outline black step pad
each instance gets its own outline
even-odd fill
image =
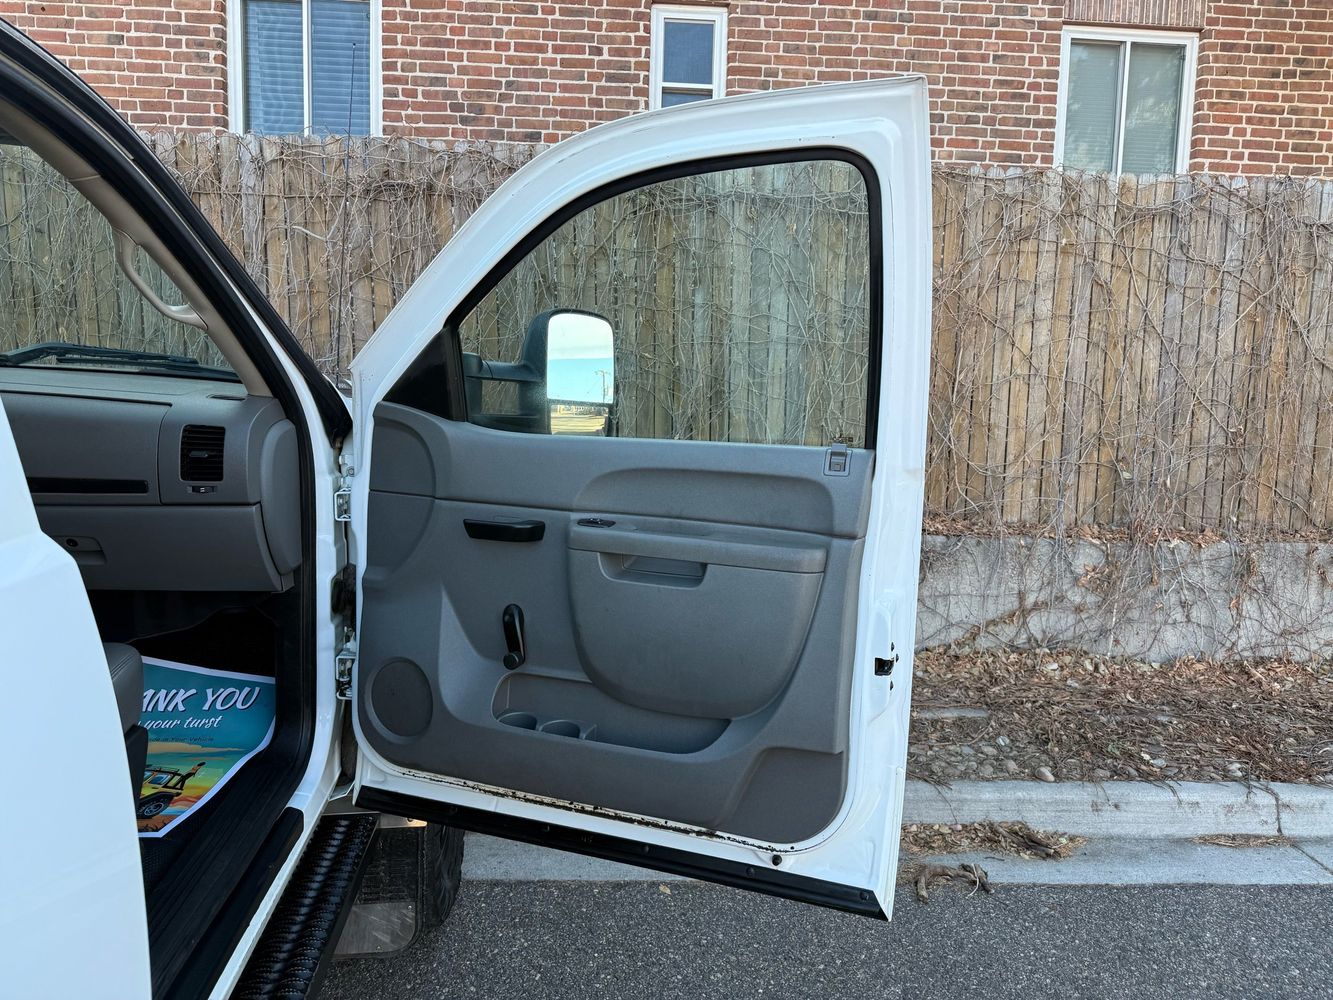
[[[377,815],[353,815],[322,818],[232,995],[237,1000],[301,1000],[314,995],[356,893],[376,831]]]

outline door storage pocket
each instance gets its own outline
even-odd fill
[[[584,670],[600,689],[617,700],[656,712],[715,719],[734,719],[757,712],[772,702],[786,685],[805,645],[823,574],[720,564],[703,559],[701,571],[684,583],[679,575],[626,572],[623,554],[573,549],[569,553],[570,591],[576,642]],[[694,546],[703,556],[707,546]]]

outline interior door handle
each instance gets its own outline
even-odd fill
[[[474,519],[464,519],[465,528],[469,537],[481,540],[512,542],[538,542],[544,537],[545,522],[538,520],[501,521]]]
[[[523,611],[519,605],[512,604],[505,607],[502,614],[502,624],[507,650],[502,662],[506,670],[513,670],[523,665],[526,658],[526,648]]]

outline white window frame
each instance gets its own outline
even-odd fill
[[[1181,45],[1186,52],[1182,75],[1180,105],[1181,118],[1177,141],[1175,173],[1187,173],[1190,157],[1195,100],[1198,37],[1196,33],[1150,29],[1075,27],[1065,27],[1062,31],[1059,80],[1058,84],[1054,163],[1057,168],[1063,169],[1067,101],[1070,81],[1072,41],[1083,41],[1120,44],[1123,48],[1114,166],[1118,168],[1122,161],[1124,137],[1124,116],[1130,52],[1134,43]]]
[[[244,0],[226,0],[226,60],[229,130],[236,133],[245,132],[246,116],[244,31]],[[382,17],[381,0],[370,0],[370,59],[369,66],[370,136],[383,135]],[[303,134],[310,135],[312,128],[312,101],[310,48],[311,0],[300,0],[302,12],[303,108]]]
[[[663,88],[706,95],[712,98],[725,96],[727,69],[727,8],[668,4],[656,4],[651,8],[650,39],[650,109],[662,108]],[[711,23],[714,29],[712,82],[711,86],[664,81],[663,76],[665,26],[668,21],[689,21]]]

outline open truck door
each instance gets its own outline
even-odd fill
[[[520,169],[472,216],[394,310],[352,366],[359,447],[345,485],[359,584],[358,631],[346,657],[359,753],[354,797],[358,805],[881,917],[891,912],[904,784],[922,511],[932,264],[927,93],[919,77],[737,97],[632,117],[557,144]]]

